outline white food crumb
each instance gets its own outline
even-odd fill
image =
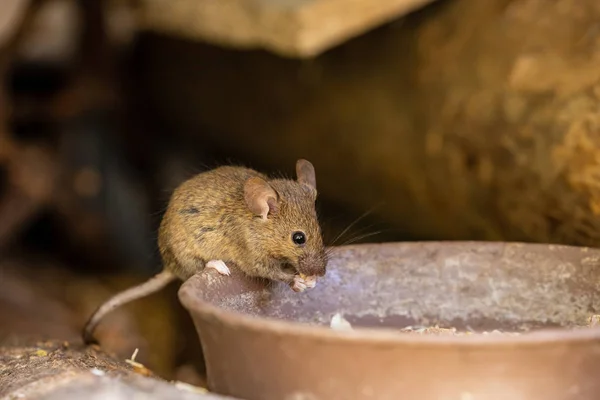
[[[135,361],[135,359],[137,356],[139,350],[140,349],[136,348],[133,353],[130,359],[131,361]]]
[[[330,326],[332,329],[339,330],[352,330],[352,327],[350,323],[346,320],[343,317],[340,313],[337,313],[332,317],[331,321]]]
[[[174,384],[178,389],[184,390],[189,392],[198,393],[207,393],[208,391],[207,389],[199,387],[183,382],[179,381],[175,381]]]
[[[104,376],[105,374],[105,372],[101,370],[96,368],[92,368],[90,371],[93,375],[98,376]]]
[[[460,400],[471,400],[473,399],[473,395],[469,392],[462,392],[460,396]]]

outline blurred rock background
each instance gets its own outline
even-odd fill
[[[600,233],[600,5],[596,0],[448,0],[426,1],[256,0],[252,2],[195,0],[4,0],[0,5],[0,72],[4,83],[0,95],[0,324],[3,341],[29,334],[76,340],[87,317],[109,294],[143,280],[160,269],[155,233],[172,188],[192,174],[223,163],[236,162],[269,171],[292,173],[296,158],[309,158],[316,167],[325,235],[329,242],[348,225],[363,216],[339,241],[432,240],[511,240],[596,246]],[[111,314],[98,330],[103,346],[125,359],[139,346],[138,359],[163,376],[202,383],[201,351],[187,315],[177,303],[176,286]]]

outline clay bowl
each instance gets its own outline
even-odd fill
[[[284,285],[246,278],[233,268],[230,278],[209,270],[197,275],[182,285],[178,295],[194,320],[205,354],[210,388],[215,392],[250,400],[317,399],[392,399],[519,400],[600,399],[600,328],[586,328],[588,318],[600,310],[600,251],[587,248],[513,243],[429,242],[350,246],[339,248],[330,261],[327,274],[314,289],[298,294]],[[442,327],[506,332],[521,331],[520,335],[497,334],[433,335],[398,332],[408,325],[432,325],[437,323]],[[331,329],[329,324],[333,315],[339,311],[355,330],[343,331]]]

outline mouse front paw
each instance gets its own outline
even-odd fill
[[[311,277],[300,275],[295,275],[293,281],[290,286],[296,292],[302,292],[307,289],[314,288],[316,285],[316,276],[309,276]]]
[[[304,280],[304,279],[297,275],[296,274],[293,281],[290,285],[291,288],[296,292],[302,292],[307,289],[307,286]]]
[[[211,260],[206,263],[205,268],[210,268],[215,269],[218,273],[222,275],[229,276],[230,274],[230,270],[222,260]]]
[[[317,281],[317,277],[315,276],[302,276],[300,277],[304,279],[304,282],[307,288],[314,288],[316,285]]]

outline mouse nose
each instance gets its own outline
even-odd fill
[[[320,254],[304,254],[299,258],[298,267],[299,271],[304,274],[308,276],[324,276],[326,272],[327,258],[325,254]]]

